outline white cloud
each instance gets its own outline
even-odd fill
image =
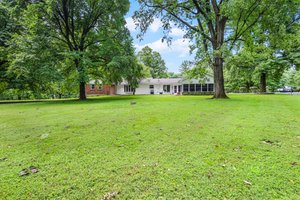
[[[185,31],[182,30],[182,29],[175,27],[174,27],[171,29],[170,36],[179,37],[183,37],[185,35]]]
[[[179,58],[180,56],[181,58],[189,55],[190,49],[189,47],[190,43],[188,40],[184,39],[179,39],[173,40],[171,45],[169,47],[168,44],[165,42],[163,43],[160,38],[160,40],[159,40],[143,45],[136,44],[135,46],[138,52],[139,51],[143,48],[143,47],[148,46],[154,50],[155,51],[159,52],[160,54],[171,53],[178,54]]]
[[[177,27],[176,27],[174,23],[171,23],[171,27],[172,27],[171,29],[170,36],[181,37],[183,37],[185,35],[185,31],[184,31],[181,29]],[[149,27],[150,31],[154,33],[158,31],[161,27],[162,29],[163,24],[160,20],[159,18],[155,18],[153,22]]]
[[[135,32],[136,30],[136,28],[135,30],[136,26],[132,18],[131,17],[127,17],[129,18],[126,18],[126,26],[130,31]]]
[[[153,22],[149,27],[150,31],[153,32],[157,32],[162,26],[162,22],[159,20],[161,19],[155,18]]]
[[[149,27],[149,30],[153,33],[154,33],[158,32],[161,27],[162,29],[162,25],[163,25],[159,18],[155,18],[153,22]],[[185,31],[181,30],[183,29],[178,28],[173,24],[171,24],[171,29],[170,36],[177,37],[183,37],[185,35]],[[136,32],[136,25],[132,17],[127,17],[126,20],[126,27],[132,32]]]
[[[162,26],[162,22],[157,18],[155,18],[153,22],[149,27],[149,30],[154,33],[158,31]],[[135,32],[137,31],[136,29],[136,25],[133,19],[131,18],[133,17],[129,17],[127,18],[126,19],[126,26],[131,32]]]

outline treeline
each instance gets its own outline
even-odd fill
[[[131,3],[127,0],[114,1],[98,0],[56,0],[36,1],[2,0],[0,4],[0,88],[0,99],[29,99],[78,97],[82,100],[86,99],[85,84],[92,80],[101,80],[102,84],[117,84],[125,79],[133,88],[137,87],[141,78],[148,77],[156,78],[169,77],[175,77],[179,75],[168,72],[164,61],[159,53],[146,46],[136,55],[129,31],[126,27],[125,15],[129,9]]]
[[[57,0],[35,1],[3,0],[0,4],[0,54],[0,77],[1,81],[0,94],[7,99],[13,97],[22,98],[33,98],[72,97],[79,96],[82,100],[86,99],[85,90],[85,83],[92,79],[99,79],[108,84],[113,84],[126,79],[135,84],[141,75],[142,67],[137,60],[129,31],[127,30],[124,16],[128,12],[130,4],[128,0],[109,1],[99,0]]]
[[[82,100],[86,99],[85,85],[89,80],[96,79],[106,84],[116,84],[126,79],[133,88],[137,87],[140,79],[144,77],[160,78],[165,77],[177,77],[181,75],[168,73],[165,63],[159,54],[148,47],[143,48],[136,56],[129,30],[125,26],[126,22],[124,17],[128,11],[130,6],[129,0],[108,1],[101,0],[3,0],[0,3],[0,98],[45,98],[78,97]],[[173,1],[139,0],[140,7],[133,18],[140,32],[139,37],[143,37],[151,23],[157,18],[161,20],[164,34],[163,40],[171,43],[170,33],[174,27],[180,28],[187,34],[183,37],[192,41],[191,49],[195,54],[195,60],[183,62],[182,68],[182,76],[202,79],[207,72],[213,74],[215,90],[214,98],[227,98],[226,92],[247,92],[256,90],[261,93],[272,91],[281,86],[288,85],[299,90],[300,42],[299,10],[300,0],[225,0]]]

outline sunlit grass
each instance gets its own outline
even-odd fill
[[[0,106],[0,199],[100,199],[109,192],[116,192],[119,199],[185,199],[275,199],[300,199],[300,96],[278,95],[257,96],[253,95],[231,95],[229,100],[211,100],[207,97],[183,96],[143,96],[121,97],[101,97],[82,102],[73,100],[69,101],[28,103],[20,104],[4,104]],[[40,172],[19,177],[20,171],[31,166],[37,167]],[[132,105],[133,100],[136,104]]]

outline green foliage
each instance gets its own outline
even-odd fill
[[[125,27],[125,21],[124,16],[127,12],[130,4],[128,0],[114,1],[97,0],[93,1],[71,0],[47,0],[45,1],[6,1],[2,4],[9,8],[8,13],[15,27],[19,27],[17,31],[10,31],[9,34],[11,38],[6,49],[2,51],[9,52],[7,59],[9,68],[6,67],[3,71],[6,76],[11,78],[10,87],[22,90],[30,90],[36,93],[46,91],[57,93],[61,96],[64,93],[69,95],[78,90],[78,86],[74,88],[74,82],[80,83],[84,83],[91,79],[99,78],[104,82],[111,84],[115,84],[121,81],[123,78],[128,77],[128,71],[136,72],[131,78],[134,83],[134,77],[140,78],[140,69],[134,56],[134,49],[132,45],[132,40],[129,32]],[[3,13],[7,13],[0,7],[1,18],[6,18]],[[85,91],[80,91],[80,98],[85,99]],[[72,88],[67,86],[69,83]],[[2,31],[0,37],[2,39]]]
[[[196,62],[192,61],[186,61],[188,60],[184,61],[183,62],[180,67],[180,71],[183,77],[189,79],[195,78],[198,80],[204,80],[209,73],[210,75],[210,71],[205,64],[207,62],[201,61]]]
[[[271,16],[267,15],[258,23],[249,30],[247,35],[245,34],[239,48],[235,49],[235,54],[227,57],[226,60],[227,72],[226,70],[227,88],[231,91],[236,91],[241,87],[245,87],[249,93],[251,87],[255,86],[256,88],[260,83],[260,77],[262,73],[267,74],[267,85],[269,90],[273,91],[280,87],[280,79],[284,71],[289,68],[297,68],[297,52],[299,48],[299,19],[299,15],[297,12],[298,4],[293,1],[288,2],[283,1],[271,8],[268,12],[273,14]],[[277,10],[273,8],[278,8]]]
[[[161,55],[157,52],[152,50],[150,47],[146,46],[139,52],[138,53],[138,57],[139,61],[149,68],[150,72],[152,78],[163,78],[167,76],[167,69],[165,63],[165,62],[161,57]]]
[[[281,79],[280,84],[282,86],[289,86],[293,88],[295,92],[296,91],[300,91],[300,71],[294,70],[286,70]]]
[[[181,78],[182,76],[182,74],[173,72],[168,72],[167,75],[168,78]]]

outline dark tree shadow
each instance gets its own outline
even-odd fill
[[[4,101],[0,101],[0,104],[22,104],[37,103],[56,104],[85,104],[100,103],[104,103],[116,101],[130,101],[135,100],[141,98],[138,96],[99,96],[97,97],[91,97],[85,100],[73,99],[55,99],[35,100],[14,100]]]

